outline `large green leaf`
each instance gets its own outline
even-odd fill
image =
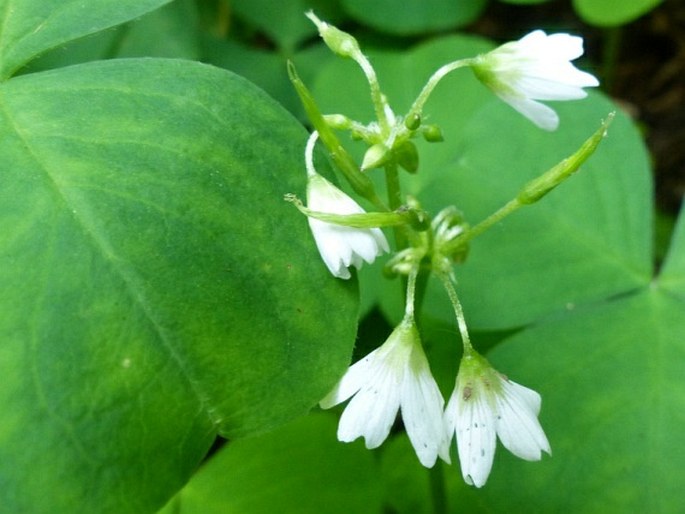
[[[87,2],[80,0],[0,0],[0,80],[10,76],[18,69],[41,53],[75,39],[127,21],[161,6],[171,0],[91,0]]]
[[[376,514],[380,512],[381,488],[378,465],[373,454],[366,450],[360,441],[350,445],[342,445],[335,439],[336,423],[332,415],[318,414],[304,418],[263,436],[233,442],[225,447],[204,466],[162,512],[170,514],[270,514],[276,512],[284,514]]]
[[[620,112],[597,152],[578,174],[538,203],[515,214],[474,241],[467,263],[455,269],[467,316],[473,327],[484,329],[505,329],[528,323],[551,312],[622,293],[644,285],[651,278],[651,185],[648,156],[638,131]],[[581,101],[554,104],[561,116],[561,128],[555,133],[545,133],[489,93],[466,69],[449,76],[437,87],[424,109],[425,118],[443,128],[445,143],[420,146],[421,162],[417,176],[403,176],[406,191],[414,194],[433,215],[448,205],[456,205],[473,225],[510,200],[525,183],[569,155],[597,128],[602,118],[617,108],[600,94],[593,94]],[[369,52],[383,89],[398,112],[404,113],[432,70],[449,61],[482,52],[485,45],[473,40],[452,37],[432,42],[407,53]],[[371,118],[370,107],[363,111],[354,104],[369,106],[368,92],[362,78],[340,94],[339,84],[351,70],[350,62],[325,67],[315,85],[315,93],[326,112],[342,112],[366,122]],[[380,300],[384,311],[394,322],[403,315],[402,295],[397,284],[371,276],[371,270],[364,274],[362,288],[367,308],[370,296]],[[433,317],[455,323],[450,304],[440,286],[432,283],[424,307]]]
[[[573,6],[582,19],[588,23],[600,26],[615,26],[625,24],[648,12],[660,4],[664,0],[573,0]]]
[[[231,7],[237,15],[270,37],[282,54],[289,56],[293,55],[298,45],[305,39],[314,37],[317,33],[316,26],[304,15],[308,11],[313,10],[321,17],[330,22],[337,18],[338,0],[281,0],[277,3],[267,0],[232,0]]]
[[[483,11],[486,5],[486,0],[404,0],[400,6],[393,0],[342,0],[342,4],[349,14],[361,22],[373,27],[378,30],[396,34],[405,35],[433,32],[466,25],[476,20]]]
[[[658,281],[660,285],[667,289],[675,292],[680,295],[685,295],[685,209],[683,209],[680,215],[674,231],[672,240],[662,271],[658,277]]]
[[[630,291],[649,282],[652,274],[652,189],[647,152],[636,128],[620,111],[609,131],[609,135],[579,172],[539,202],[516,213],[473,242],[467,263],[456,268],[459,289],[471,326],[486,329],[504,329],[527,323],[547,314]],[[425,171],[415,192],[433,212],[447,204],[456,204],[472,223],[482,220],[513,197],[522,185],[572,153],[597,127],[601,118],[616,107],[600,95],[594,94],[585,100],[554,106],[560,112],[562,127],[555,133],[543,133],[506,105],[494,99],[473,116],[456,143],[449,144],[449,151],[442,155],[428,155]],[[429,291],[428,309],[445,320],[454,318],[440,286]]]
[[[681,371],[685,356],[685,302],[674,299],[657,288],[645,288],[635,294],[562,314],[523,331],[498,346],[488,357],[497,369],[515,381],[538,391],[543,399],[540,421],[550,441],[553,456],[544,455],[541,462],[527,462],[512,456],[499,442],[490,478],[482,490],[466,485],[461,474],[453,440],[452,445],[453,466],[442,465],[450,513],[522,512],[534,505],[538,512],[604,513],[609,512],[678,512],[682,503],[681,487],[685,477],[685,451],[680,443],[682,426],[685,421],[685,377]],[[417,461],[413,448],[402,438],[398,438],[383,449],[383,479],[386,484],[386,500],[398,513],[415,514],[430,513],[432,496],[427,472]]]
[[[4,163],[0,181],[0,358],[0,402],[5,408],[0,424],[0,484],[5,512],[148,512],[162,505],[193,471],[217,432],[233,438],[263,431],[305,413],[324,395],[349,363],[356,326],[355,284],[333,279],[318,256],[303,216],[282,198],[285,192],[303,193],[305,179],[302,154],[306,133],[293,117],[247,81],[217,68],[184,61],[142,59],[99,62],[14,78],[0,86],[0,149]]]
[[[685,451],[681,442],[681,428],[685,422],[685,376],[682,371],[685,354],[685,303],[671,298],[657,289],[646,289],[638,294],[565,315],[526,331],[496,349],[490,356],[493,364],[513,379],[539,391],[543,398],[541,421],[551,443],[553,455],[538,463],[528,463],[515,458],[500,446],[489,482],[483,490],[468,490],[458,479],[453,503],[471,512],[521,511],[533,504],[542,512],[604,513],[609,512],[678,512],[682,505],[682,485],[685,478]]]

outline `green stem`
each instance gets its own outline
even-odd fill
[[[473,227],[468,229],[461,235],[449,243],[445,245],[444,253],[448,255],[455,252],[459,248],[468,244],[474,238],[486,231],[494,225],[526,204],[522,203],[518,198],[514,198],[507,203],[490,216]]]
[[[462,340],[465,354],[472,352],[473,348],[469,336],[464,314],[463,309],[451,279],[447,275],[442,275],[440,278],[446,290],[454,310]]]
[[[431,76],[421,92],[420,93],[407,114],[406,119],[411,119],[413,116],[421,114],[424,105],[430,95],[441,79],[445,77],[449,73],[459,68],[472,65],[475,59],[462,59],[442,66]]]
[[[392,160],[385,165],[385,175],[389,207],[391,211],[397,210],[402,205],[401,189],[398,168],[396,161]],[[394,234],[396,246],[396,250],[400,251],[407,247],[408,242],[404,226],[394,227]]]
[[[366,57],[361,52],[353,59],[358,63],[365,75],[369,84],[370,88],[372,102],[374,106],[375,113],[380,125],[383,134],[387,134],[390,129],[390,122],[387,115],[386,108],[386,102],[381,91],[377,76],[374,69]]]
[[[433,468],[429,469],[429,477],[431,494],[433,506],[433,512],[436,514],[447,514],[448,510],[447,497],[442,463],[438,461]]]

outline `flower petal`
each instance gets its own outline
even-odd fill
[[[449,449],[449,441],[447,440],[442,410],[444,403],[442,395],[430,371],[428,362],[421,347],[415,344],[403,381],[401,397],[401,405],[402,417],[406,431],[422,465],[430,468],[435,464],[438,455],[450,464]]]
[[[348,369],[341,379],[331,392],[330,392],[319,402],[319,406],[325,410],[345,401],[360,390],[370,375],[373,375],[372,367],[376,366],[375,360],[378,350],[378,348],[352,365]]]
[[[350,442],[360,437],[364,437],[366,448],[372,449],[381,445],[388,435],[396,417],[400,402],[400,386],[401,376],[397,376],[392,369],[377,365],[375,376],[371,377],[371,381],[357,392],[345,409],[340,420],[337,434],[340,441]]]
[[[492,467],[496,445],[495,415],[483,395],[476,394],[468,399],[459,401],[460,408],[458,410],[456,425],[457,446],[463,477],[468,484],[482,487],[486,482]]]
[[[504,446],[515,455],[525,460],[534,461],[541,460],[542,450],[551,455],[551,448],[537,418],[539,408],[535,405],[531,405],[531,394],[537,397],[537,401],[539,405],[539,395],[533,391],[510,381],[504,381],[502,393],[497,396],[497,415],[496,419],[497,433]]]

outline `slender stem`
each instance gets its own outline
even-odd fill
[[[406,291],[405,313],[405,317],[413,319],[414,315],[416,285],[418,273],[418,267],[412,269],[407,278]]]
[[[410,120],[413,115],[420,115],[424,105],[430,95],[441,79],[449,73],[459,68],[472,65],[476,60],[472,58],[470,59],[463,59],[444,65],[440,68],[431,76],[421,92],[408,112],[406,118]]]
[[[448,254],[456,250],[457,248],[465,245],[472,239],[486,231],[492,226],[525,205],[518,198],[514,198],[487,218],[471,228],[466,230],[463,234],[456,238],[451,242],[445,245],[445,253]]]
[[[423,268],[419,268],[419,270],[416,282],[416,293],[414,299],[415,309],[417,313],[416,318],[417,324],[420,324],[420,318],[422,311],[423,302],[425,297],[428,281],[430,274],[430,270]]]
[[[388,118],[386,108],[386,102],[380,89],[380,86],[374,69],[367,58],[361,52],[353,58],[358,63],[365,75],[370,86],[371,98],[373,103],[376,116],[382,129],[383,134],[389,132],[390,128],[390,121]]]
[[[394,160],[392,160],[385,165],[385,175],[389,207],[392,212],[396,210],[402,205],[401,188],[399,178],[398,166]],[[404,227],[394,227],[394,233],[396,246],[396,250],[399,251],[407,247],[408,242]]]
[[[439,460],[432,469],[429,470],[429,476],[431,495],[433,503],[433,512],[436,514],[447,514],[448,512],[447,497],[445,485],[444,473],[442,464]]]
[[[473,349],[468,332],[462,306],[459,300],[451,278],[445,275],[441,275],[440,278],[447,292],[455,313],[464,348],[464,353],[470,353]]]

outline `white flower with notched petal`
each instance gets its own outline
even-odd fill
[[[572,100],[584,98],[588,94],[581,88],[599,86],[597,77],[578,69],[570,62],[583,54],[583,38],[562,33],[548,35],[540,30],[535,30],[517,41],[507,43],[488,53],[475,58],[472,67],[477,77],[502,99],[538,126],[546,130],[554,130],[558,127],[559,119],[556,111],[534,100]]]
[[[400,408],[406,431],[421,463],[427,467],[432,467],[439,456],[449,463],[449,442],[442,415],[444,400],[430,371],[428,362],[422,348],[414,321],[405,318],[383,345],[351,366],[337,385],[320,403],[321,408],[330,408],[353,397],[342,414],[338,430],[338,439],[346,443],[363,436],[367,448],[372,449],[381,445],[388,435]]]
[[[458,454],[464,479],[468,484],[482,487],[486,482],[493,464],[497,435],[505,447],[515,455],[525,460],[534,461],[541,460],[542,450],[551,455],[550,445],[537,419],[541,405],[540,395],[534,391],[511,381],[491,367],[487,360],[471,349],[462,359],[456,382],[456,386],[445,411],[445,419],[449,434],[456,432]]]
[[[334,276],[345,279],[350,278],[349,266],[354,265],[358,270],[364,261],[370,264],[376,257],[389,250],[387,239],[379,228],[356,228],[334,224],[309,217],[308,222],[323,261]],[[307,207],[313,211],[344,215],[365,213],[364,209],[351,198],[315,171],[313,164],[313,148],[319,133],[315,132],[309,138],[305,152],[306,167],[308,176],[307,191]]]

